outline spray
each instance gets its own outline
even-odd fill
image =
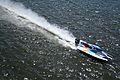
[[[57,36],[56,38],[58,38],[59,42],[60,43],[65,46],[68,47],[70,47],[74,49],[75,47],[73,43],[74,43],[75,37],[71,34],[73,33],[71,33],[67,30],[61,29],[58,25],[50,24],[45,18],[40,16],[36,13],[31,10],[32,9],[27,9],[23,4],[18,2],[14,2],[10,0],[0,0],[0,6],[1,6],[8,9],[9,10],[17,14],[18,15],[23,17],[27,19],[31,22],[41,27],[54,34],[60,37],[60,40]]]

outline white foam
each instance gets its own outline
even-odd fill
[[[74,43],[75,37],[71,34],[73,33],[71,33],[67,30],[62,29],[58,26],[53,24],[50,24],[45,18],[40,16],[36,13],[31,10],[32,9],[27,9],[23,4],[18,2],[14,2],[10,0],[0,0],[0,4],[1,6],[6,8],[11,11],[17,14],[18,15],[19,15],[27,19],[43,28],[44,28],[49,31],[57,35],[64,40],[62,41],[60,41],[60,43],[66,46],[68,46],[72,48],[75,46],[69,45],[71,44],[65,41],[65,40],[69,41],[73,43]]]

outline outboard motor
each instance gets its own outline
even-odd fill
[[[75,41],[75,45],[78,46],[78,45],[80,41],[81,40],[76,38]]]

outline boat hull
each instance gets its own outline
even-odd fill
[[[82,53],[83,53],[83,54],[96,59],[104,61],[108,61],[108,60],[107,56],[106,58],[101,57],[97,55],[95,55],[97,54],[85,48],[80,47],[76,48]]]

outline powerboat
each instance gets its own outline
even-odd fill
[[[75,39],[75,44],[77,48],[77,50],[81,51],[85,53],[90,56],[91,56],[100,60],[107,61],[110,59],[113,59],[107,55],[108,54],[104,52],[99,46],[91,44],[79,39]]]

